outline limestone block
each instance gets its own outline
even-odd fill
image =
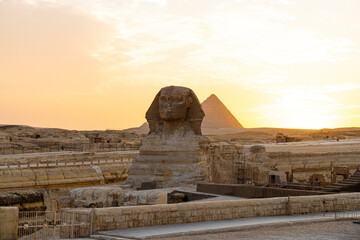
[[[195,184],[199,182],[208,180],[210,177],[209,166],[207,162],[207,157],[204,157],[204,152],[200,149],[203,141],[207,139],[201,136],[201,122],[204,116],[201,105],[193,91],[189,88],[170,86],[161,89],[155,98],[146,114],[146,118],[149,124],[150,133],[142,142],[139,155],[134,161],[131,167],[126,183],[139,188],[142,182],[154,182],[160,187],[170,187],[179,186],[185,184]]]
[[[101,187],[91,187],[77,188],[70,191],[70,196],[75,207],[104,207],[117,206],[121,205],[124,201],[124,191],[120,187],[116,186],[103,186]]]
[[[0,207],[0,240],[13,240],[17,239],[18,225],[18,213],[19,211],[17,207]]]

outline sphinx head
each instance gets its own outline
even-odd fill
[[[204,116],[204,113],[201,107],[199,100],[191,89],[183,87],[170,86],[168,87],[162,88],[155,98],[149,109],[146,114],[146,118],[149,124],[150,130],[149,134],[154,131],[161,131],[162,126],[166,123],[177,122],[183,122],[190,125],[195,134],[201,135],[201,123]]]
[[[192,99],[190,91],[188,88],[171,86],[161,89],[159,99],[159,110],[160,118],[165,121],[169,121],[184,120],[186,119],[188,109],[192,106]]]

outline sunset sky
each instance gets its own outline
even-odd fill
[[[213,93],[219,97],[244,127],[323,128],[348,127],[360,127],[360,0],[130,0],[126,1],[110,0],[95,1],[87,0],[0,0],[0,124],[21,124],[42,127],[54,127],[72,129],[120,129],[138,126],[145,122],[145,113],[159,89],[169,85],[181,85],[193,89],[201,102]]]

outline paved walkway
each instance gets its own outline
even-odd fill
[[[273,225],[284,225],[297,223],[335,220],[334,213],[327,213],[326,216],[320,215],[322,214],[314,215],[279,216],[261,217],[234,219],[230,220],[202,222],[183,224],[176,224],[156,226],[144,227],[119,230],[104,231],[98,232],[98,236],[105,237],[97,239],[106,239],[106,236],[131,239],[140,239],[160,237],[184,235],[185,234],[193,234],[195,233],[200,234],[202,233],[221,232],[251,228],[262,226],[270,224]],[[352,217],[353,212],[345,216]],[[357,214],[358,218],[360,215],[360,210]]]

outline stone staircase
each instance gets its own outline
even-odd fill
[[[343,180],[329,186],[323,187],[323,191],[330,192],[360,192],[360,170],[357,170],[350,178],[346,179]]]

